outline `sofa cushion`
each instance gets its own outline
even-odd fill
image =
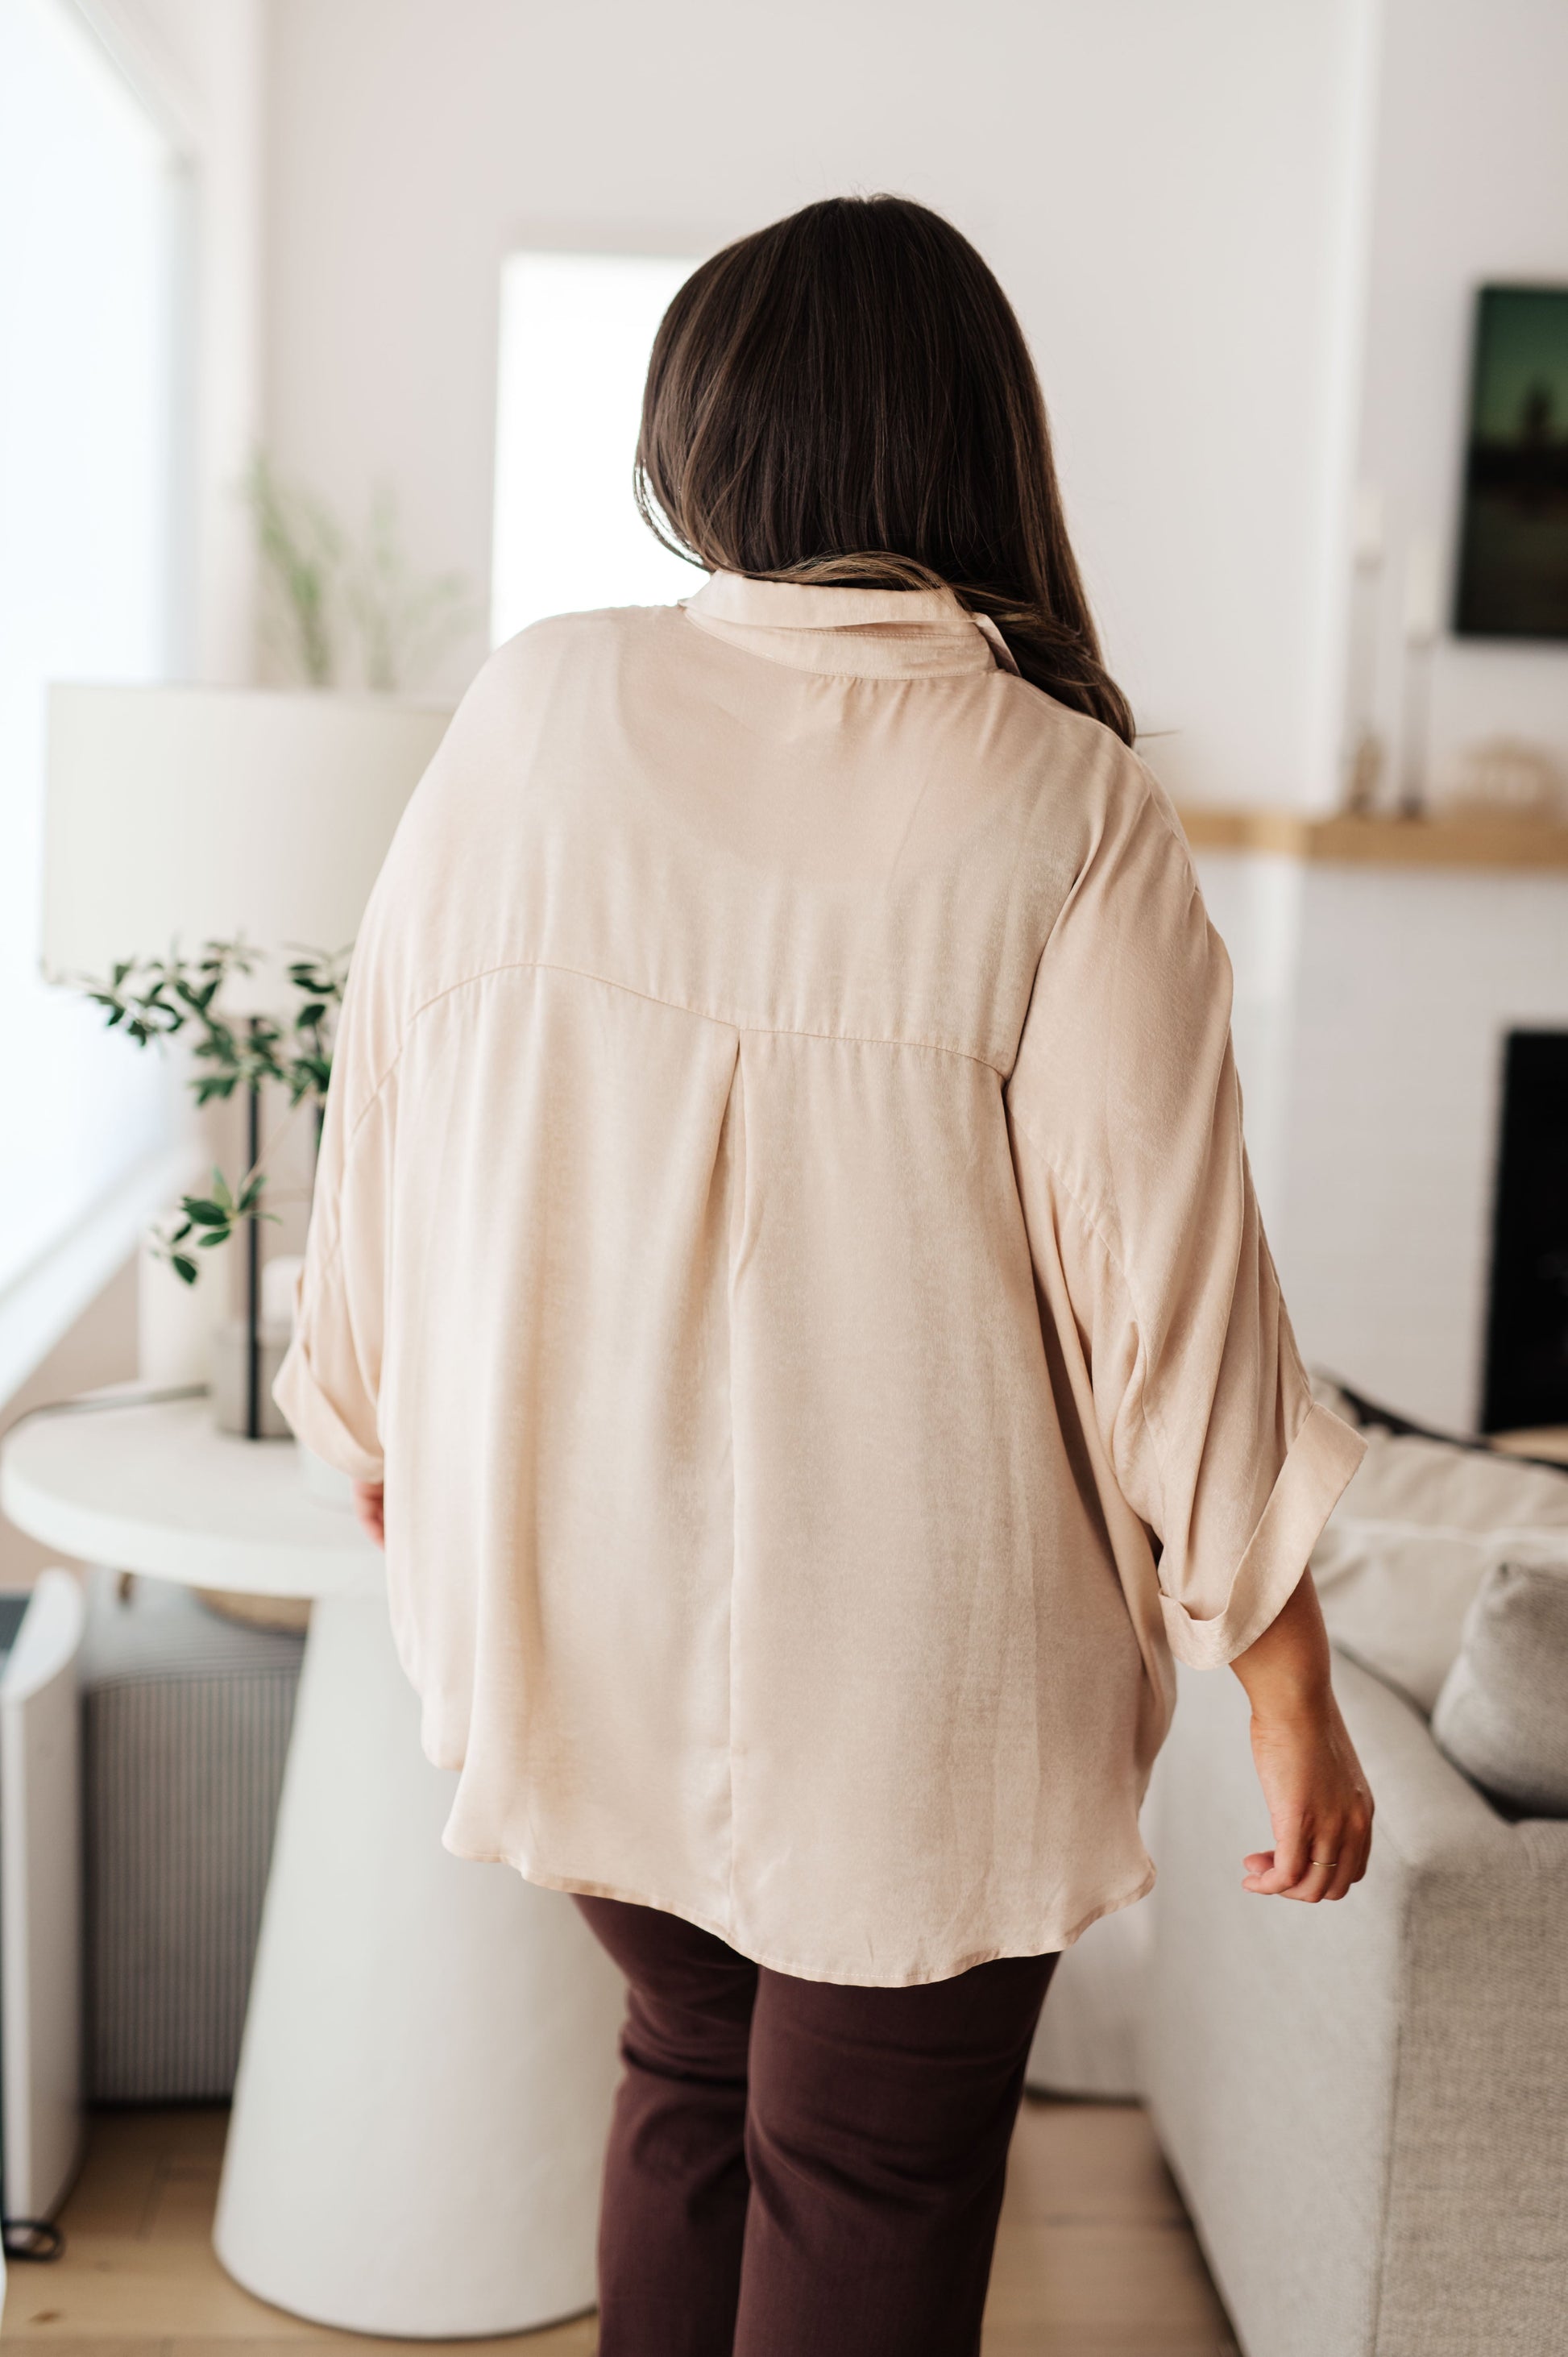
[[[1434,1737],[1449,1760],[1485,1791],[1519,1812],[1536,1816],[1568,1817],[1568,1572],[1561,1566],[1542,1566],[1506,1562],[1490,1567],[1466,1620],[1462,1648],[1440,1691],[1432,1722]]]
[[[1488,1572],[1509,1559],[1568,1566],[1568,1470],[1521,1460],[1481,1447],[1370,1425],[1346,1395],[1321,1383],[1314,1388],[1336,1411],[1361,1423],[1369,1449],[1313,1552],[1312,1566],[1330,1636],[1337,1648],[1402,1691],[1429,1715],[1459,1652],[1466,1618]]]

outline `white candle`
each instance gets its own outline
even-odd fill
[[[1380,567],[1384,554],[1384,503],[1380,489],[1374,484],[1364,483],[1357,488],[1354,502],[1352,530],[1353,562],[1358,571],[1374,571]]]
[[[295,1278],[304,1263],[301,1255],[279,1254],[266,1263],[263,1269],[261,1311],[263,1325],[292,1330]]]

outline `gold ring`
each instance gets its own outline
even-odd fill
[[[1337,1867],[1338,1863],[1337,1859],[1327,1860],[1313,1857],[1310,1862],[1314,1866],[1330,1868]]]

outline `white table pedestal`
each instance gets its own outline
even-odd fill
[[[217,1433],[206,1400],[134,1404],[104,1394],[84,1409],[21,1422],[0,1448],[0,1504],[17,1525],[76,1559],[196,1586],[314,1599],[216,2223],[217,2252],[236,2278],[264,2299],[321,2323],[378,2335],[453,2339],[528,2330],[592,2305],[598,2180],[617,2062],[621,1984],[565,1896],[529,1888],[510,1867],[457,1862],[439,1846],[456,1780],[428,1766],[418,1749],[418,1707],[391,1643],[381,1558],[348,1513],[308,1489],[294,1446]]]
[[[429,1766],[418,1749],[418,1707],[395,1659],[383,1601],[324,1595],[313,1608],[220,2196],[214,2244],[229,2273],[262,2298],[321,2323],[367,2333],[445,2338],[499,2334],[541,2325],[593,2305],[597,2187],[613,2087],[622,1986],[565,1896],[528,1887],[510,1867],[458,1862],[439,1846],[456,1778]]]

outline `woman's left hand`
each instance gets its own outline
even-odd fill
[[[354,1512],[360,1525],[378,1546],[385,1549],[384,1520],[384,1483],[355,1480],[352,1485]]]
[[[1310,1572],[1306,1572],[1275,1620],[1231,1665],[1246,1690],[1251,1706],[1251,1749],[1274,1838],[1273,1848],[1252,1852],[1243,1861],[1242,1887],[1250,1892],[1312,1903],[1341,1900],[1366,1872],[1371,1843],[1373,1801],[1332,1690],[1330,1650]]]
[[[1341,1900],[1366,1872],[1371,1843],[1373,1802],[1336,1701],[1329,1691],[1310,1706],[1263,1717],[1254,1708],[1251,1732],[1254,1763],[1274,1836],[1274,1846],[1245,1857],[1242,1887],[1249,1891],[1314,1903]]]

